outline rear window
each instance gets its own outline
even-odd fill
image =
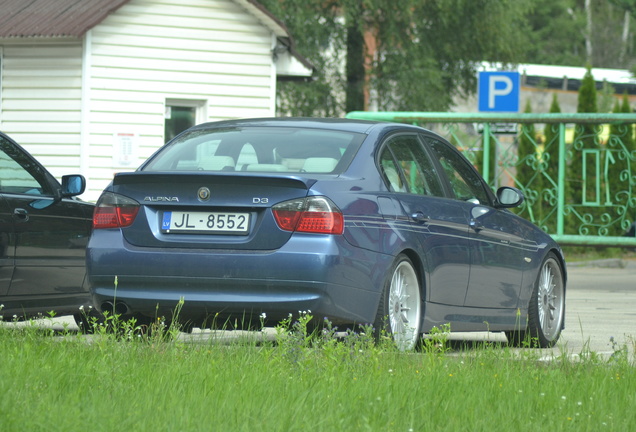
[[[366,135],[356,133],[316,129],[303,129],[287,127],[240,127],[224,129],[199,129],[184,133],[161,149],[147,164],[142,167],[142,171],[240,171],[245,172],[338,174],[345,171]]]

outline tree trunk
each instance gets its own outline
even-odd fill
[[[621,40],[621,47],[619,57],[619,63],[620,67],[626,67],[625,60],[626,54],[628,47],[628,42],[630,23],[630,13],[627,9],[624,13],[624,19],[622,35]]]
[[[592,9],[591,0],[585,0],[586,27],[586,33],[585,37],[586,41],[586,56],[588,65],[592,65],[593,60],[592,29]]]
[[[355,111],[362,111],[365,109],[364,102],[364,89],[365,79],[364,56],[364,37],[359,27],[354,24],[348,27],[347,32],[347,43],[346,74],[347,82],[345,107],[346,112]]]

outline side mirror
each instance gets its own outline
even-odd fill
[[[497,199],[497,208],[513,208],[518,206],[524,201],[524,197],[523,193],[519,190],[512,187],[505,186],[499,188],[496,193]]]
[[[62,197],[69,197],[76,196],[81,194],[85,191],[86,185],[86,181],[84,176],[80,175],[66,175],[62,177]]]

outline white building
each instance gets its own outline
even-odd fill
[[[164,143],[175,123],[184,121],[185,125],[232,118],[274,116],[277,78],[312,76],[312,66],[294,52],[287,28],[254,0],[0,0],[0,129],[25,147],[56,176],[80,172],[88,178],[88,190],[81,198],[94,201],[116,172],[134,169]]]

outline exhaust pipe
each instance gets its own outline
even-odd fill
[[[101,308],[102,312],[108,312],[115,315],[125,315],[130,313],[129,307],[123,302],[118,302],[114,303],[110,301],[106,301],[101,304]]]

